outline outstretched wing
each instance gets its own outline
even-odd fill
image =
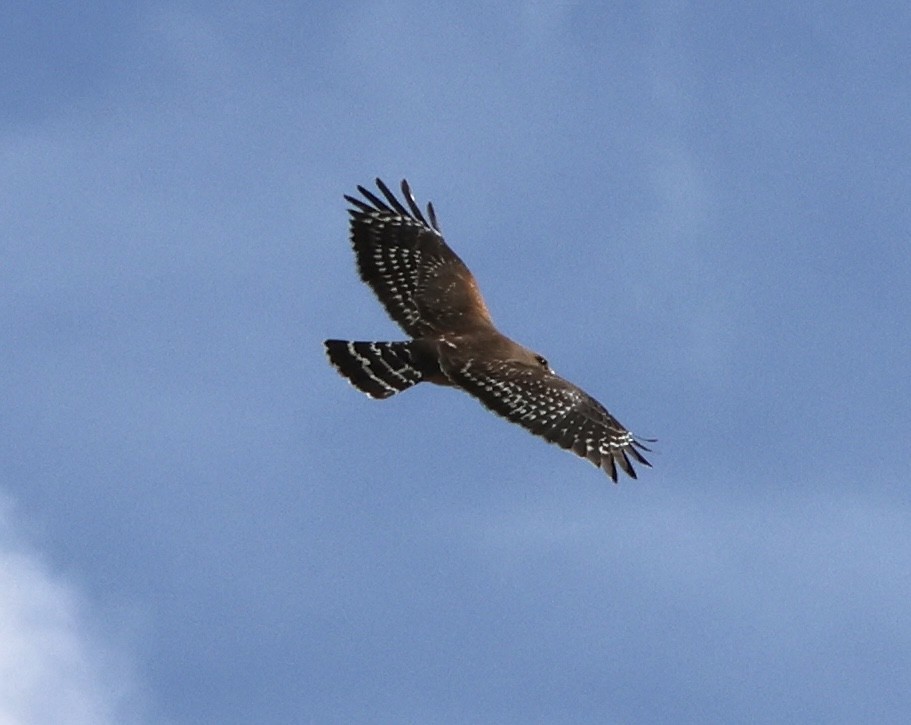
[[[573,452],[604,470],[615,483],[618,479],[618,468],[633,478],[637,477],[633,462],[651,466],[640,451],[648,452],[649,448],[622,425],[596,400],[576,386],[547,369],[504,360],[471,360],[456,370],[447,371],[454,382],[481,401],[488,409],[524,427],[532,433]]]
[[[412,337],[451,332],[469,331],[493,325],[473,275],[459,257],[446,244],[440,231],[432,204],[428,204],[426,217],[417,204],[406,181],[401,186],[407,207],[401,203],[380,179],[375,180],[384,200],[362,186],[357,187],[363,198],[344,196],[353,208],[349,208],[351,237],[361,278],[371,287],[391,317]]]

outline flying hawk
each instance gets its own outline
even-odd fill
[[[619,469],[636,479],[633,461],[650,467],[642,452],[650,449],[612,416],[597,400],[553,372],[546,359],[497,331],[471,271],[444,241],[432,203],[422,212],[405,180],[401,183],[404,205],[379,178],[375,181],[383,199],[361,185],[357,187],[362,198],[344,196],[350,204],[350,232],[360,278],[371,287],[391,318],[399,324],[411,340],[391,342],[356,342],[327,339],[324,344],[330,361],[354,386],[372,398],[385,399],[422,381],[461,388],[495,413],[595,464],[617,482]]]

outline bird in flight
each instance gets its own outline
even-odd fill
[[[378,342],[326,340],[324,344],[330,362],[353,386],[374,399],[384,399],[424,381],[459,388],[472,395],[491,411],[596,465],[616,483],[619,469],[636,479],[635,463],[651,466],[642,453],[651,450],[643,443],[652,441],[634,436],[596,400],[570,382],[555,374],[544,357],[518,344],[497,330],[471,271],[443,239],[433,205],[428,202],[425,215],[417,203],[406,180],[401,183],[404,205],[379,178],[375,181],[382,198],[362,186],[356,187],[362,198],[349,196],[350,234],[361,279],[370,286],[390,316],[411,339],[406,341]]]

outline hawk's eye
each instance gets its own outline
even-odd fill
[[[547,359],[538,354],[534,356],[536,360],[544,369],[549,369],[549,365]]]

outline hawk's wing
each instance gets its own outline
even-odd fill
[[[650,451],[644,444],[622,425],[596,400],[576,386],[547,369],[509,361],[472,360],[447,373],[454,382],[481,401],[489,409],[550,442],[570,450],[601,468],[616,482],[619,468],[632,477],[637,478],[632,462],[652,466],[639,451]]]
[[[402,190],[407,206],[403,205],[379,178],[375,182],[385,201],[360,185],[358,190],[364,199],[344,196],[353,208],[349,209],[351,237],[361,278],[371,287],[392,318],[413,338],[444,332],[457,332],[492,326],[490,316],[473,276],[461,259],[446,244],[440,231],[432,205],[428,203],[426,217],[417,204],[406,181],[402,180]]]

